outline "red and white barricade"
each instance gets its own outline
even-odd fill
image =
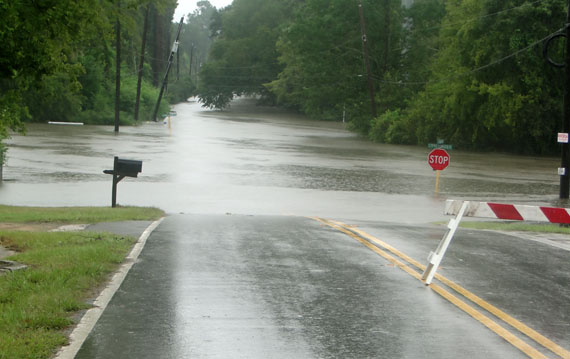
[[[522,205],[506,204],[487,202],[476,202],[452,200],[447,200],[444,213],[447,215],[456,215],[456,219],[451,219],[448,225],[448,230],[435,252],[431,252],[428,258],[428,264],[423,274],[422,279],[426,285],[430,284],[440,263],[448,247],[463,216],[525,221],[546,222],[564,224],[570,224],[570,209],[550,207]]]
[[[503,204],[487,202],[469,202],[465,212],[463,216],[503,219],[507,220],[530,221],[545,222],[565,224],[570,224],[570,209],[538,206]],[[464,201],[447,200],[444,214],[451,215],[457,215]]]

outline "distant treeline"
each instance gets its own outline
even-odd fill
[[[543,57],[543,41],[564,27],[568,2],[558,0],[362,0],[363,23],[359,15],[359,0],[234,0],[232,5],[214,14],[210,29],[214,39],[206,65],[201,68],[198,92],[205,106],[224,108],[235,94],[260,94],[267,103],[290,107],[318,119],[349,121],[352,128],[376,141],[389,143],[422,144],[442,139],[460,148],[504,151],[533,154],[550,154],[557,151],[556,134],[562,127],[563,70],[549,65]],[[366,29],[371,77],[367,71],[361,30],[364,23]],[[551,56],[560,59],[563,40],[553,43]],[[372,114],[369,80],[373,82],[376,116]]]

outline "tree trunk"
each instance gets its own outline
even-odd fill
[[[121,38],[120,33],[121,31],[119,15],[120,11],[120,0],[117,3],[118,12],[116,22],[116,82],[115,105],[115,125],[114,132],[117,133],[119,132],[120,110],[120,77],[121,55]]]
[[[148,4],[146,9],[143,28],[142,42],[141,49],[140,62],[138,72],[137,90],[135,108],[135,112],[134,117],[136,123],[139,119],[139,112],[141,91],[143,74],[145,57],[146,43],[147,34],[148,26],[148,21],[150,10],[150,4]]]

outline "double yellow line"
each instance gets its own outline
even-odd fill
[[[422,274],[400,260],[403,260],[423,272],[425,270],[425,266],[388,244],[356,228],[337,221],[332,221],[317,217],[310,217],[313,219],[337,230],[351,237],[364,245],[413,277],[421,281]],[[477,305],[552,352],[562,358],[570,359],[570,352],[514,318],[443,276],[436,274],[435,278],[473,303]],[[439,285],[433,283],[428,287],[477,320],[527,355],[532,359],[547,358],[546,356],[485,315]]]

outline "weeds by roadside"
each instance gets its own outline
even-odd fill
[[[494,222],[464,221],[460,223],[460,227],[464,228],[493,230],[510,231],[540,232],[543,233],[551,233],[570,234],[570,228],[568,227],[561,226],[557,224],[530,223],[516,222],[517,221],[509,222]]]
[[[42,223],[49,222],[74,223],[92,223],[112,221],[137,220],[154,220],[163,216],[164,212],[156,208],[128,207],[108,208],[110,207],[64,207],[56,208],[7,206],[0,205],[0,222],[11,223],[21,223],[38,222]]]
[[[54,232],[0,231],[0,245],[15,250],[17,254],[7,259],[26,264],[29,268],[0,275],[0,359],[20,359],[49,358],[63,345],[67,343],[66,330],[74,324],[73,315],[81,310],[89,308],[87,301],[117,268],[131,248],[136,239],[132,237],[83,231],[77,232]],[[4,222],[27,223],[31,222],[86,223],[127,220],[151,220],[163,216],[163,212],[157,209],[137,208],[41,208],[0,206],[0,223]]]

